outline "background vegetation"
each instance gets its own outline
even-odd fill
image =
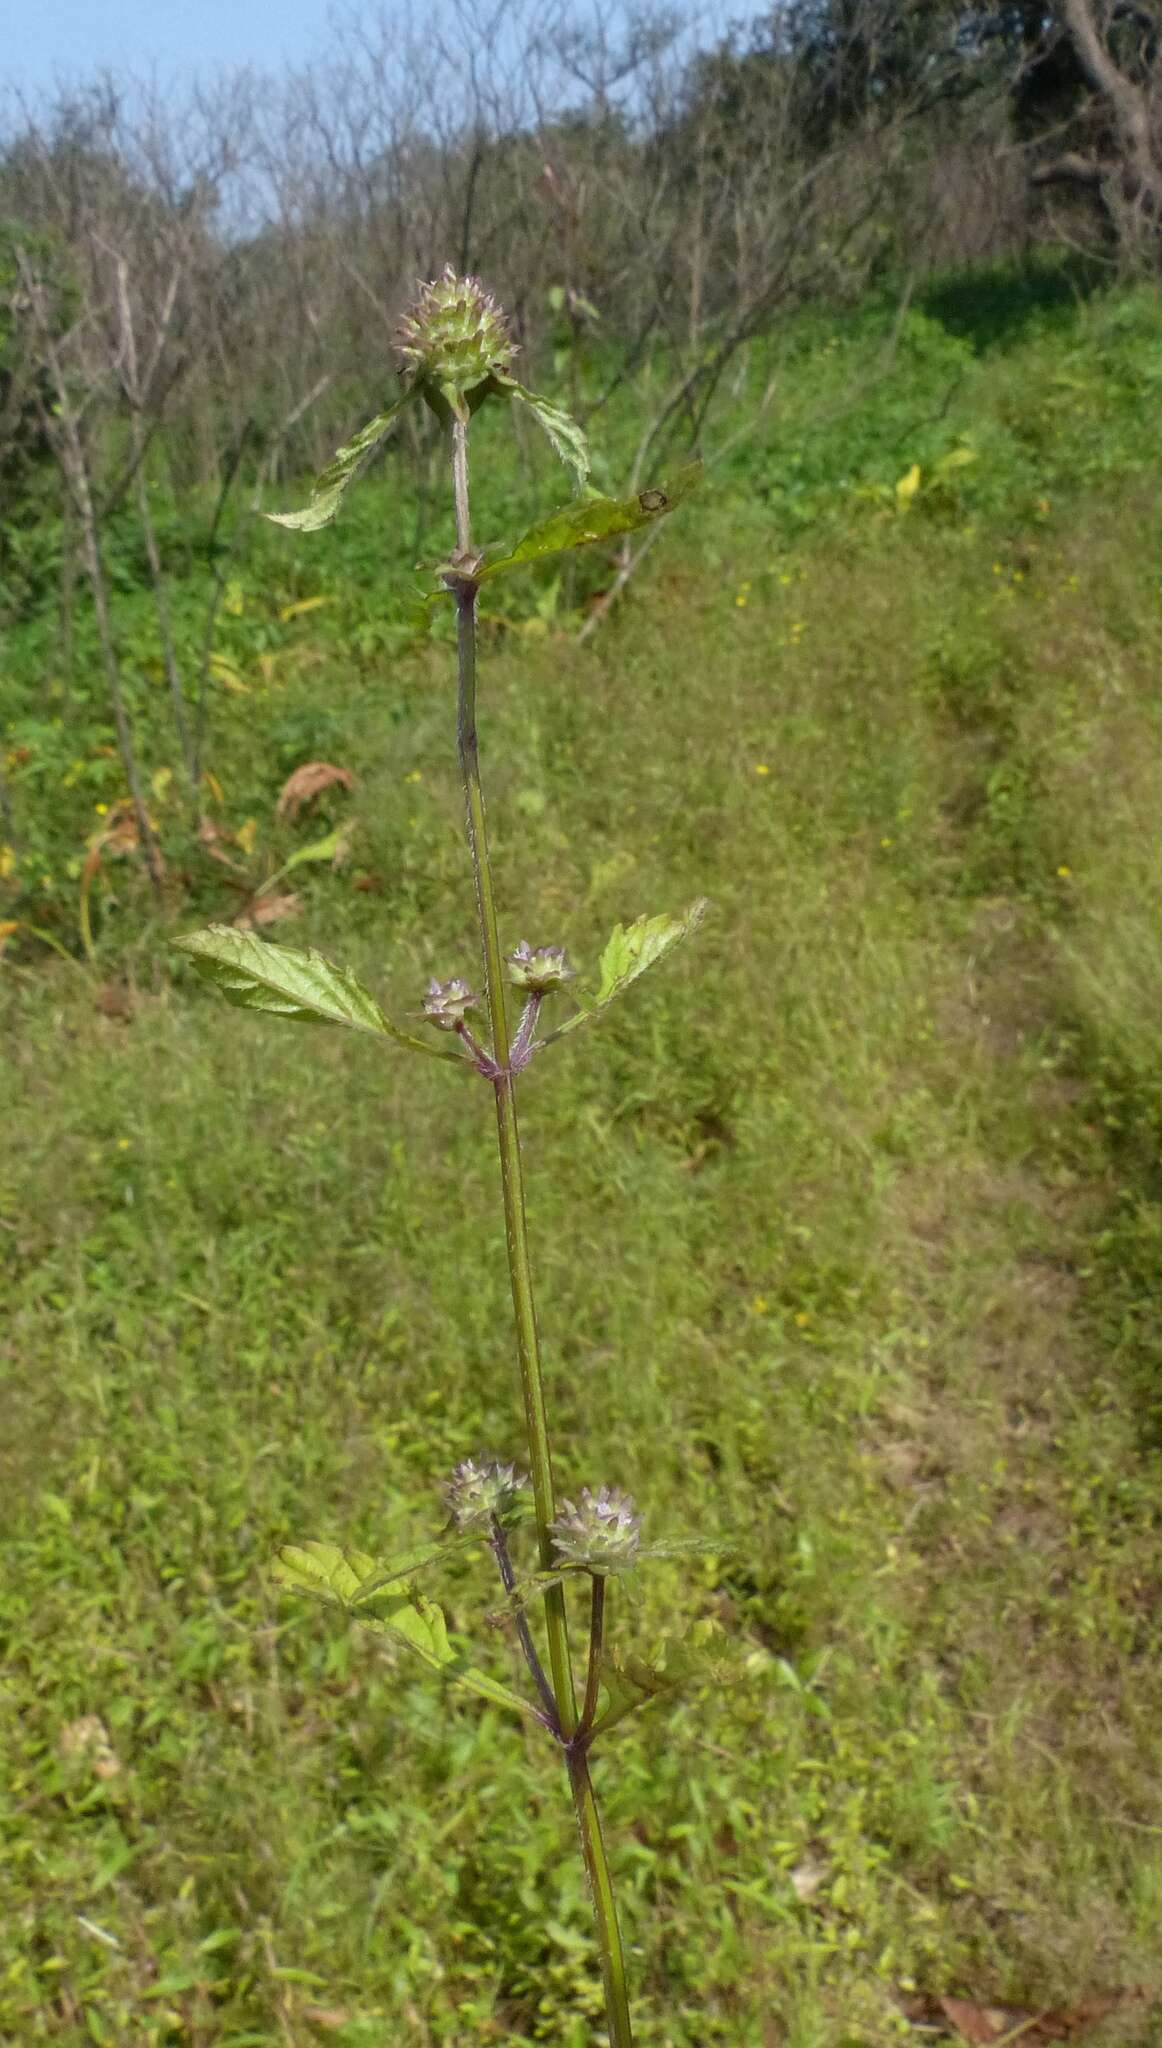
[[[590,962],[615,919],[713,897],[699,942],[531,1076],[523,1107],[562,1480],[630,1486],[654,1531],[723,1531],[722,1555],[643,1574],[638,1630],[713,1613],[775,1659],[766,1679],[627,1729],[602,1778],[646,2044],[808,2048],[1001,2035],[1156,2041],[1162,1884],[1158,1668],[1161,1222],[1159,1004],[1162,301],[1097,211],[1082,256],[1059,245],[981,269],[895,266],[758,317],[643,451],[642,435],[727,333],[739,283],[724,283],[699,346],[602,330],[558,342],[558,389],[580,395],[612,485],[703,445],[708,481],[608,605],[624,562],[594,552],[573,581],[541,571],[492,618],[481,696],[506,939],[561,940]],[[169,964],[170,930],[232,915],[346,958],[403,1013],[429,977],[472,965],[443,623],[417,638],[407,572],[446,537],[421,446],[392,457],[335,528],[305,544],[249,515],[295,429],[202,470],[192,396],[139,443],[123,382],[77,386],[98,319],[76,248],[26,219],[13,241],[7,396],[23,393],[6,547],[0,1017],[9,1083],[0,1188],[5,1799],[0,2034],[15,2041],[129,2044],[591,2042],[598,2023],[590,1926],[563,1808],[534,1737],[439,1697],[423,1674],[271,1594],[262,1567],[275,1542],[326,1532],[387,1549],[439,1524],[438,1484],[460,1456],[519,1448],[486,1126],[439,1071],[231,1014]],[[560,478],[482,419],[478,528],[504,538],[561,492]],[[320,761],[347,775],[278,809],[289,776]],[[494,1596],[466,1569],[449,1601],[465,1628]],[[205,380],[209,418],[241,355]],[[94,489],[94,565],[77,477]]]

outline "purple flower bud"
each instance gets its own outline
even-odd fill
[[[455,1030],[463,1021],[467,1012],[476,1006],[476,998],[468,982],[458,976],[444,982],[432,978],[423,1005],[424,1017],[442,1030]]]
[[[544,946],[533,949],[523,940],[505,959],[513,985],[539,997],[554,992],[575,976],[576,971],[569,961],[564,946]]]

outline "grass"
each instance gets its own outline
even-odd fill
[[[653,1567],[613,1623],[639,1636],[709,1612],[773,1655],[770,1676],[627,1728],[599,1762],[645,2048],[830,2048],[911,2039],[910,1990],[1066,2008],[1101,1989],[1141,1989],[1092,2040],[1156,2041],[1162,1865],[1158,1672],[1159,1285],[1162,1280],[1158,995],[1162,971],[1159,503],[1138,469],[1158,430],[1148,388],[1159,302],[1139,293],[958,357],[979,460],[902,508],[896,481],[944,450],[897,433],[910,390],[868,388],[859,496],[806,433],[838,348],[787,389],[773,439],[714,476],[700,519],[675,524],[612,624],[581,649],[534,609],[495,636],[481,689],[505,937],[559,940],[590,961],[615,919],[712,895],[716,911],[694,946],[532,1071],[522,1102],[561,1483],[630,1486],[656,1532],[723,1531],[720,1556]],[[104,975],[21,952],[0,988],[14,1088],[0,1169],[7,1427],[3,1434],[6,1829],[0,1907],[15,1936],[0,1982],[0,2038],[67,2044],[592,2042],[599,2027],[592,1940],[565,1800],[538,1741],[268,1590],[262,1568],[275,1543],[304,1534],[396,1547],[439,1524],[438,1484],[461,1455],[520,1452],[515,1368],[494,1335],[505,1294],[487,1100],[427,1064],[233,1013],[160,965],[161,940],[125,867],[97,927]],[[317,752],[358,769],[355,855],[340,872],[311,870],[288,940],[326,944],[406,1011],[429,977],[472,966],[445,650],[385,645],[368,568],[375,496],[325,558],[281,552],[282,604],[321,580],[336,603],[281,625],[250,583],[230,629],[292,648],[265,694],[226,705],[215,761],[231,826],[256,817],[263,861],[296,842],[270,815],[280,777]],[[809,521],[787,510],[785,451],[799,408],[818,501]],[[456,1623],[470,1628],[493,1590],[467,1566],[447,1586]],[[1126,343],[1094,424],[1093,383],[1119,332]],[[189,921],[228,899],[199,871]],[[342,656],[348,604],[366,628],[362,652]],[[507,1677],[511,1646],[487,1635],[483,1654]]]

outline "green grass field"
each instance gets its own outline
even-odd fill
[[[1127,1993],[1087,2042],[1161,2042],[1162,986],[1162,297],[972,294],[947,284],[892,337],[892,308],[809,322],[763,346],[723,400],[705,493],[676,517],[607,627],[578,648],[571,590],[543,574],[490,636],[481,682],[482,738],[506,940],[563,941],[589,964],[616,920],[713,898],[699,939],[531,1070],[521,1106],[560,1483],[629,1486],[656,1533],[722,1534],[715,1556],[651,1566],[614,1625],[639,1637],[710,1614],[771,1655],[766,1677],[627,1724],[598,1763],[645,2048],[845,2048],[941,2038],[938,1995],[1084,2017],[1086,2001]],[[0,911],[55,935],[69,961],[16,933],[0,970],[6,1120],[0,1157],[5,1843],[0,1869],[0,2039],[137,2048],[548,2042],[578,2048],[602,2039],[593,1939],[567,1799],[549,1745],[271,1588],[264,1572],[277,1542],[326,1535],[384,1552],[440,1526],[439,1484],[461,1456],[522,1447],[488,1091],[365,1043],[231,1012],[172,960],[133,862],[105,862],[93,892],[94,964],[80,955],[75,904],[86,833],[121,790],[95,694],[61,704],[46,613],[9,636],[10,782],[20,831]],[[473,970],[446,642],[412,643],[392,583],[413,542],[389,477],[315,545],[269,532],[240,570],[221,645],[250,694],[215,698],[216,816],[254,880],[341,819],[358,826],[347,866],[299,869],[300,912],[270,933],[348,960],[398,1014],[417,1007],[427,976]],[[272,815],[285,774],[321,756],[359,776],[295,827]],[[162,827],[170,797],[160,692],[144,655],[132,678]],[[226,872],[178,854],[185,927],[234,909]],[[444,1587],[459,1628],[496,1603],[484,1567],[459,1566]],[[560,480],[523,469],[506,480],[523,514]],[[146,648],[148,610],[127,572],[119,617]],[[504,471],[480,488],[481,524],[504,519]],[[777,372],[777,399],[748,436],[745,410]],[[482,1657],[510,1677],[510,1642],[485,1630]]]

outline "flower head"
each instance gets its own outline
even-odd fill
[[[467,981],[459,976],[442,982],[434,978],[430,981],[423,1005],[424,1017],[442,1030],[455,1030],[463,1021],[467,1012],[476,1005],[476,997]]]
[[[556,1519],[550,1525],[553,1544],[562,1564],[582,1566],[597,1577],[629,1569],[638,1559],[643,1518],[635,1512],[632,1497],[620,1490],[603,1486],[596,1492],[582,1487],[579,1504],[563,1499]]]
[[[529,1484],[525,1476],[517,1473],[514,1465],[492,1460],[477,1461],[469,1457],[456,1467],[445,1489],[445,1498],[452,1520],[461,1531],[487,1527],[493,1519],[503,1521],[510,1516],[518,1494]]]
[[[394,342],[403,364],[426,390],[441,396],[455,411],[471,401],[474,393],[495,374],[507,371],[518,351],[502,311],[477,278],[457,276],[449,264],[439,277],[421,286],[416,300],[401,319]]]
[[[566,981],[574,977],[576,972],[568,959],[565,949],[559,946],[544,946],[533,949],[523,940],[505,959],[513,985],[534,995],[543,996],[562,987]]]

